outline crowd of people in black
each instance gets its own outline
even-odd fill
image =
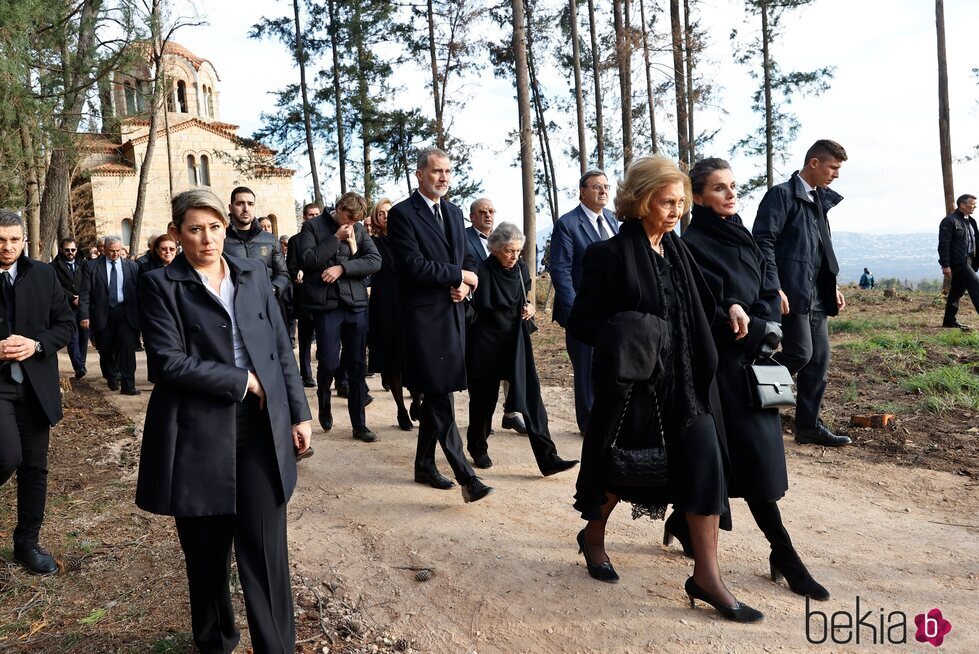
[[[493,466],[488,441],[501,388],[504,396],[502,426],[526,434],[541,475],[555,475],[579,464],[560,456],[551,436],[533,351],[536,311],[529,273],[520,256],[528,240],[512,222],[495,225],[495,208],[485,197],[472,203],[468,229],[461,210],[446,198],[452,174],[449,155],[431,147],[418,155],[416,191],[398,204],[345,192],[329,210],[307,204],[299,234],[278,240],[256,216],[256,196],[249,188],[235,188],[226,206],[208,188],[195,188],[173,197],[171,226],[138,262],[126,258],[119,237],[100,238],[100,257],[83,261],[74,240],[66,239],[51,266],[24,256],[24,224],[16,213],[0,210],[0,484],[18,472],[18,523],[14,533],[14,558],[34,574],[56,574],[56,561],[38,544],[45,499],[49,427],[61,419],[56,352],[65,346],[77,378],[85,377],[89,339],[96,348],[107,388],[135,396],[136,353],[142,336],[151,388],[142,440],[136,503],[149,512],[173,516],[186,561],[195,644],[204,652],[231,652],[238,641],[229,588],[231,547],[235,547],[254,651],[292,652],[295,638],[286,535],[286,505],[297,483],[297,461],[311,455],[312,415],[304,389],[316,387],[316,420],[323,431],[334,429],[333,391],[345,397],[352,437],[368,444],[379,440],[367,421],[367,374],[376,373],[395,401],[398,427],[418,431],[413,480],[440,490],[460,485],[464,502],[480,501],[494,491],[475,472]],[[606,208],[610,189],[604,172],[589,170],[579,180],[580,205],[557,221],[552,237],[550,269],[555,295],[553,318],[563,327],[574,372],[575,415],[583,439],[574,506],[587,523],[576,538],[590,576],[606,583],[620,580],[606,552],[606,524],[620,499],[631,505],[633,517],[666,518],[663,543],[678,541],[695,566],[685,591],[735,622],[761,621],[762,613],[738,601],[723,583],[718,562],[718,531],[732,529],[729,498],[743,498],[771,546],[769,568],[773,582],[784,577],[793,592],[821,601],[830,596],[804,566],[782,522],[778,502],[789,489],[779,409],[758,402],[745,368],[760,360],[783,366],[797,377],[796,442],[837,447],[851,442],[819,419],[830,354],[826,319],[845,307],[826,213],[843,198],[830,189],[848,155],[838,143],[822,139],[809,148],[802,169],[766,193],[750,232],[738,216],[736,178],[728,163],[715,157],[699,161],[687,174],[663,156],[640,157],[617,186],[614,214]],[[941,262],[959,296],[976,285],[975,197],[965,195],[942,225]],[[456,420],[454,392],[469,391],[468,458]],[[439,445],[452,472],[450,479],[435,466]],[[693,219],[681,238],[674,229],[689,210]]]

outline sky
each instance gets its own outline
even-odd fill
[[[802,126],[786,163],[775,167],[778,182],[800,166],[806,147],[819,138],[830,138],[843,144],[850,156],[833,188],[846,198],[829,216],[833,230],[879,234],[933,232],[945,213],[939,153],[935,18],[932,0],[816,0],[813,5],[786,15],[773,53],[783,70],[808,70],[823,66],[836,67],[830,89],[820,96],[797,99],[791,106]],[[174,12],[197,12],[209,24],[181,30],[174,39],[213,63],[220,77],[221,120],[239,125],[239,133],[247,136],[260,126],[260,113],[274,110],[273,91],[298,78],[298,71],[281,43],[248,39],[247,32],[264,14],[272,17],[291,13],[292,2],[261,0],[175,0]],[[750,107],[755,85],[745,66],[734,63],[730,31],[754,31],[739,0],[697,0],[695,12],[707,29],[709,45],[701,65],[717,88],[715,107],[697,114],[697,129],[720,129],[712,145],[699,155],[728,157],[738,179],[749,179],[764,162],[730,155],[730,146],[761,123]],[[518,153],[504,144],[518,117],[513,83],[494,77],[488,66],[461,91],[467,102],[455,120],[458,135],[480,146],[473,157],[474,176],[482,180],[485,195],[495,202],[498,219],[521,223],[520,171],[511,165]],[[979,22],[979,3],[974,0],[945,0],[955,192],[979,194],[979,161],[963,160],[979,143],[979,80],[970,71],[979,64],[974,28]],[[577,203],[578,163],[561,154],[577,140],[569,120],[554,146],[560,189],[560,213],[570,211]],[[425,72],[411,63],[397,72],[402,87],[393,101],[430,109],[430,93],[424,86]],[[297,201],[311,197],[311,187],[304,155],[293,160]],[[548,95],[566,95],[572,82],[552,71],[542,76]],[[320,176],[327,198],[339,193],[339,182],[323,168],[335,168],[335,162],[320,162]],[[752,224],[760,194],[741,200],[740,212],[747,224]],[[405,193],[403,184],[381,188],[394,199]],[[551,223],[546,210],[537,216],[538,231]],[[669,129],[667,114],[661,108],[657,118],[661,130]],[[632,62],[642,89],[641,55]],[[649,153],[649,144],[636,143],[636,155]],[[618,119],[618,110],[606,109],[606,121]],[[606,85],[618,85],[612,72],[605,79]]]

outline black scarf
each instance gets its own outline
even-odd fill
[[[750,249],[757,259],[761,260],[761,252],[750,232],[744,227],[741,217],[737,214],[726,217],[722,217],[711,209],[707,207],[694,204],[691,221],[689,229],[703,233],[708,237],[722,243]]]

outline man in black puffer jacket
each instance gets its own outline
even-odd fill
[[[271,281],[277,297],[287,288],[290,282],[286,264],[278,241],[274,235],[263,230],[256,219],[256,197],[253,191],[246,187],[236,187],[231,194],[229,208],[230,223],[227,229],[227,235],[224,246],[224,253],[236,257],[260,260],[264,262],[269,271]]]
[[[970,329],[958,322],[956,317],[963,292],[968,292],[975,308],[979,313],[979,278],[976,271],[979,267],[979,231],[975,220],[972,216],[976,208],[976,196],[966,194],[957,198],[957,209],[942,220],[940,225],[938,251],[944,277],[951,282],[942,326],[948,328]]]
[[[366,343],[368,295],[363,279],[380,270],[381,256],[362,222],[367,212],[367,201],[357,193],[347,192],[338,199],[333,215],[326,213],[311,219],[304,224],[296,243],[299,265],[304,274],[301,307],[312,314],[317,344],[317,393],[320,425],[325,430],[332,429],[331,384],[340,367],[340,346],[344,349],[349,384],[348,409],[354,438],[373,443],[378,438],[366,425],[365,407]]]

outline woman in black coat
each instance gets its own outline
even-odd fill
[[[532,283],[526,265],[519,259],[526,240],[518,227],[511,223],[501,223],[490,235],[487,242],[489,254],[478,268],[478,284],[472,300],[475,320],[468,330],[466,342],[466,367],[470,400],[467,445],[475,467],[485,469],[492,466],[487,444],[501,381],[506,380],[510,385],[507,397],[508,408],[526,416],[527,433],[538,467],[545,477],[573,468],[579,462],[560,459],[549,433],[547,415],[541,396],[539,378],[536,371],[529,327],[535,312],[534,304],[526,299]]]
[[[617,236],[592,245],[585,253],[582,279],[568,324],[570,334],[594,348],[593,367],[596,395],[583,444],[575,507],[589,523],[577,536],[590,574],[598,580],[613,582],[619,580],[605,552],[605,528],[609,516],[620,497],[633,504],[633,516],[663,517],[668,502],[685,514],[691,530],[695,569],[684,586],[689,597],[710,603],[727,619],[748,623],[762,619],[762,613],[738,602],[722,583],[717,560],[717,539],[721,516],[728,513],[725,477],[727,458],[715,377],[717,359],[709,322],[712,299],[687,250],[673,231],[690,200],[689,179],[667,158],[656,156],[637,159],[629,168],[616,194],[616,215],[624,222]],[[669,481],[664,489],[607,482],[611,444],[616,443],[622,450],[660,447],[663,440],[669,459]]]
[[[145,262],[140,264],[139,271],[140,276],[150,271],[165,267],[173,261],[177,253],[177,244],[173,236],[166,232],[155,239]]]
[[[382,259],[381,269],[371,276],[370,297],[368,315],[368,338],[369,356],[368,373],[380,373],[383,387],[391,392],[397,408],[397,423],[402,430],[410,431],[414,428],[409,412],[405,407],[403,379],[403,339],[398,327],[398,279],[396,266],[388,235],[387,216],[393,202],[383,197],[374,206],[371,212],[371,236]]]
[[[768,345],[766,324],[770,321],[779,322],[779,292],[767,282],[765,259],[737,212],[737,192],[733,173],[727,161],[715,158],[700,160],[690,171],[694,203],[691,223],[683,238],[700,268],[718,304],[714,310],[713,332],[718,351],[718,383],[723,410],[731,465],[728,490],[729,496],[745,498],[755,520],[771,544],[770,569],[773,582],[781,574],[794,592],[820,600],[829,599],[829,593],[813,579],[795,551],[782,521],[777,503],[788,488],[781,422],[778,410],[752,408],[745,367],[754,361],[761,345]],[[681,516],[673,514],[665,527],[689,549],[689,542]]]
[[[229,588],[231,547],[234,543],[252,643],[256,652],[294,653],[295,631],[286,538],[286,504],[296,484],[296,454],[309,448],[310,414],[298,370],[264,264],[222,254],[228,220],[221,202],[209,189],[199,188],[174,196],[171,235],[180,241],[184,251],[169,266],[142,275],[139,288],[141,318],[147,356],[159,377],[148,404],[142,442],[136,500],[141,509],[173,517],[186,561],[195,645],[203,652],[232,652],[238,641]]]

